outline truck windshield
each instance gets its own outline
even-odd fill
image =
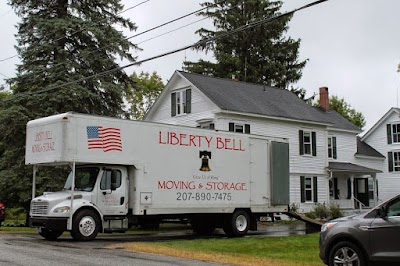
[[[83,168],[76,168],[75,175],[75,190],[80,191],[88,191],[88,192],[92,191],[95,185],[97,177],[99,172],[99,168],[95,167],[85,167]],[[64,186],[64,190],[71,190],[73,176],[72,175],[72,170],[69,174]]]

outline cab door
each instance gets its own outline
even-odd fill
[[[100,182],[97,187],[97,205],[103,214],[104,215],[123,215],[127,214],[128,208],[128,198],[127,187],[128,189],[127,180],[127,173],[126,169],[121,167],[122,168],[103,168],[101,177]]]

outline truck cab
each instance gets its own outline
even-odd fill
[[[124,231],[128,229],[128,224],[126,216],[128,212],[128,182],[127,168],[122,166],[92,165],[82,165],[75,168],[75,178],[74,180],[74,171],[71,171],[66,180],[63,190],[58,192],[48,193],[33,199],[31,203],[30,221],[31,226],[37,227],[40,234],[47,239],[55,239],[68,229],[68,220],[71,214],[73,223],[71,233],[74,239],[83,240],[90,240],[96,237],[98,232],[117,230]],[[70,189],[74,187],[73,191]]]

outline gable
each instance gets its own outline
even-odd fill
[[[362,136],[361,140],[364,141],[366,140],[382,127],[386,127],[386,124],[394,122],[399,122],[400,120],[399,118],[400,110],[399,108],[395,108],[393,107],[377,122]]]
[[[192,113],[201,113],[201,112],[219,109],[215,104],[189,81],[182,76],[179,72],[175,72],[149,111],[144,118],[145,121],[153,121],[164,122],[169,123],[168,119],[171,119],[171,105],[172,107],[171,95],[184,90],[190,90],[191,94],[191,99]]]

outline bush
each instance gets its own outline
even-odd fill
[[[316,205],[314,207],[314,211],[317,218],[324,219],[328,218],[330,215],[330,214],[329,210],[325,204],[326,203],[320,204],[322,203],[316,203]]]
[[[340,210],[339,206],[332,203],[332,205],[331,203],[329,207],[330,215],[331,219],[335,219],[338,218],[343,217],[343,213],[341,209]]]
[[[318,219],[329,220],[341,217],[343,216],[343,214],[338,205],[336,205],[332,203],[328,206],[327,207],[325,203],[316,203],[311,212],[304,214],[308,217],[312,219]]]
[[[3,224],[5,226],[13,227],[18,226],[18,227],[23,226],[25,226],[26,213],[24,209],[22,208],[12,208],[10,209],[6,209],[6,219]]]

